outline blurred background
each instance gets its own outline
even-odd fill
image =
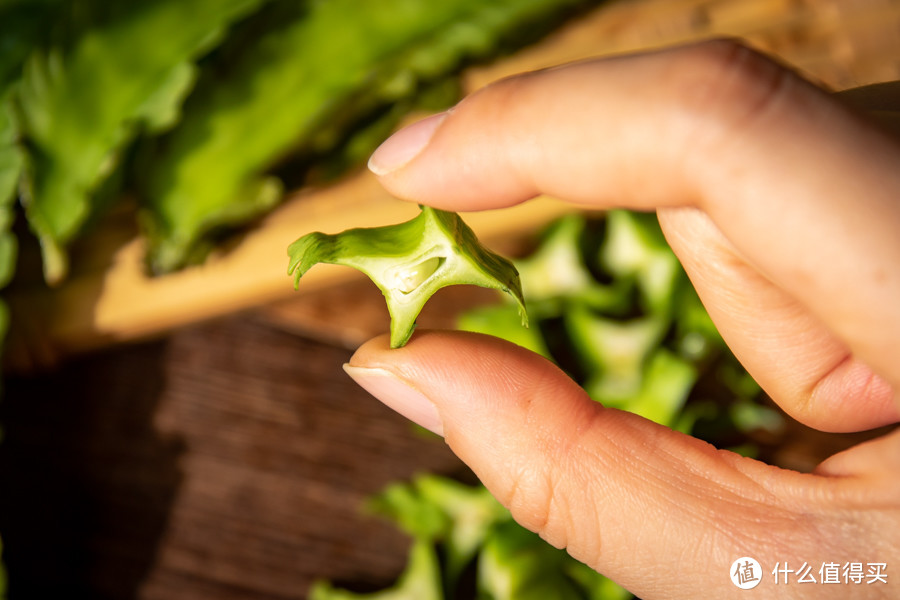
[[[900,78],[900,3],[895,0],[449,0],[132,0],[0,0],[0,326],[5,340],[0,420],[0,533],[5,594],[12,598],[485,598],[630,598],[629,594],[517,527],[438,438],[414,427],[355,388],[340,368],[358,344],[389,328],[385,304],[376,287],[353,270],[323,266],[310,271],[296,292],[287,273],[287,245],[304,233],[397,223],[416,215],[416,207],[388,197],[361,165],[392,130],[502,76],[574,60],[723,36],[738,37],[833,90]],[[418,320],[425,327],[458,327],[506,337],[554,359],[595,398],[782,467],[807,471],[833,452],[881,432],[834,436],[806,429],[781,414],[730,356],[649,215],[577,213],[549,197],[512,209],[464,216],[487,245],[517,260],[533,326],[519,328],[514,308],[488,290],[454,286],[437,293]]]

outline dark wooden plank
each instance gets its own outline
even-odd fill
[[[6,435],[0,450],[0,473],[5,489],[0,498],[0,522],[11,578],[11,597],[177,598],[303,598],[311,581],[322,577],[353,582],[362,588],[385,585],[404,565],[407,540],[390,526],[360,513],[364,500],[386,484],[424,470],[466,475],[465,469],[440,440],[423,435],[357,388],[340,370],[350,351],[286,334],[251,313],[185,329],[168,338],[82,357],[46,374],[9,377],[0,410]]]

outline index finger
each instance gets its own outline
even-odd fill
[[[392,194],[450,210],[478,210],[508,206],[542,193],[602,209],[617,206],[642,210],[689,205],[703,210],[740,253],[760,273],[802,303],[861,358],[900,390],[900,374],[895,357],[900,355],[900,183],[900,145],[838,101],[777,64],[731,41],[714,41],[668,51],[586,62],[507,79],[470,96],[448,113],[419,124],[391,139],[372,157],[371,166]]]

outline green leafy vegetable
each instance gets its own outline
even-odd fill
[[[532,39],[535,33],[549,30],[563,12],[584,0],[497,0],[487,3],[476,0],[332,0],[302,4],[293,9],[275,6],[282,23],[247,42],[241,39],[241,53],[224,47],[222,60],[209,70],[186,103],[181,125],[146,151],[149,155],[142,193],[152,270],[162,273],[179,267],[203,253],[204,239],[220,229],[244,221],[270,208],[279,198],[282,182],[270,172],[285,156],[314,157],[333,152],[347,141],[347,132],[376,121],[379,140],[434,82],[442,82],[465,62],[495,54],[503,39]],[[376,135],[352,138],[373,145]],[[456,98],[444,96],[447,105]],[[371,146],[354,151],[367,153]]]
[[[195,68],[192,62],[221,38],[228,24],[252,10],[261,0],[135,0],[96,7],[96,23],[84,28],[70,47],[35,52],[29,58],[17,93],[22,132],[28,148],[22,199],[30,225],[41,240],[46,279],[57,283],[68,271],[65,245],[72,240],[92,211],[92,195],[114,169],[123,148],[140,126],[159,128],[172,123],[182,101],[195,79]]]
[[[365,273],[379,288],[385,296],[391,319],[391,348],[403,346],[412,334],[417,316],[428,299],[438,290],[449,285],[468,284],[505,291],[516,301],[522,325],[527,325],[527,316],[518,273],[512,263],[482,246],[472,231],[457,214],[424,206],[418,217],[404,223],[384,227],[351,229],[338,234],[310,233],[298,239],[287,249],[290,257],[288,273],[294,275],[296,287],[304,274],[315,264],[328,263],[351,266]]]

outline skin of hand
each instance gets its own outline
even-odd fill
[[[592,208],[656,210],[667,237],[729,345],[770,396],[799,421],[826,431],[855,431],[898,422],[900,380],[900,142],[857,108],[890,113],[897,87],[836,98],[774,62],[733,41],[721,40],[641,54],[582,62],[510,78],[475,93],[447,112],[424,119],[395,134],[371,157],[370,167],[387,189],[399,197],[455,211],[503,208],[542,194]],[[363,344],[346,367],[348,373],[382,402],[440,435],[520,523],[645,599],[747,597],[730,579],[731,562],[744,555],[756,558],[764,568],[759,597],[892,597],[900,581],[900,429],[826,459],[812,474],[788,471],[728,452],[628,413],[602,407],[549,361],[505,341],[470,333],[424,331],[403,348],[390,351],[385,337]],[[887,562],[888,584],[776,585],[770,571],[786,561],[792,568],[829,563]]]

